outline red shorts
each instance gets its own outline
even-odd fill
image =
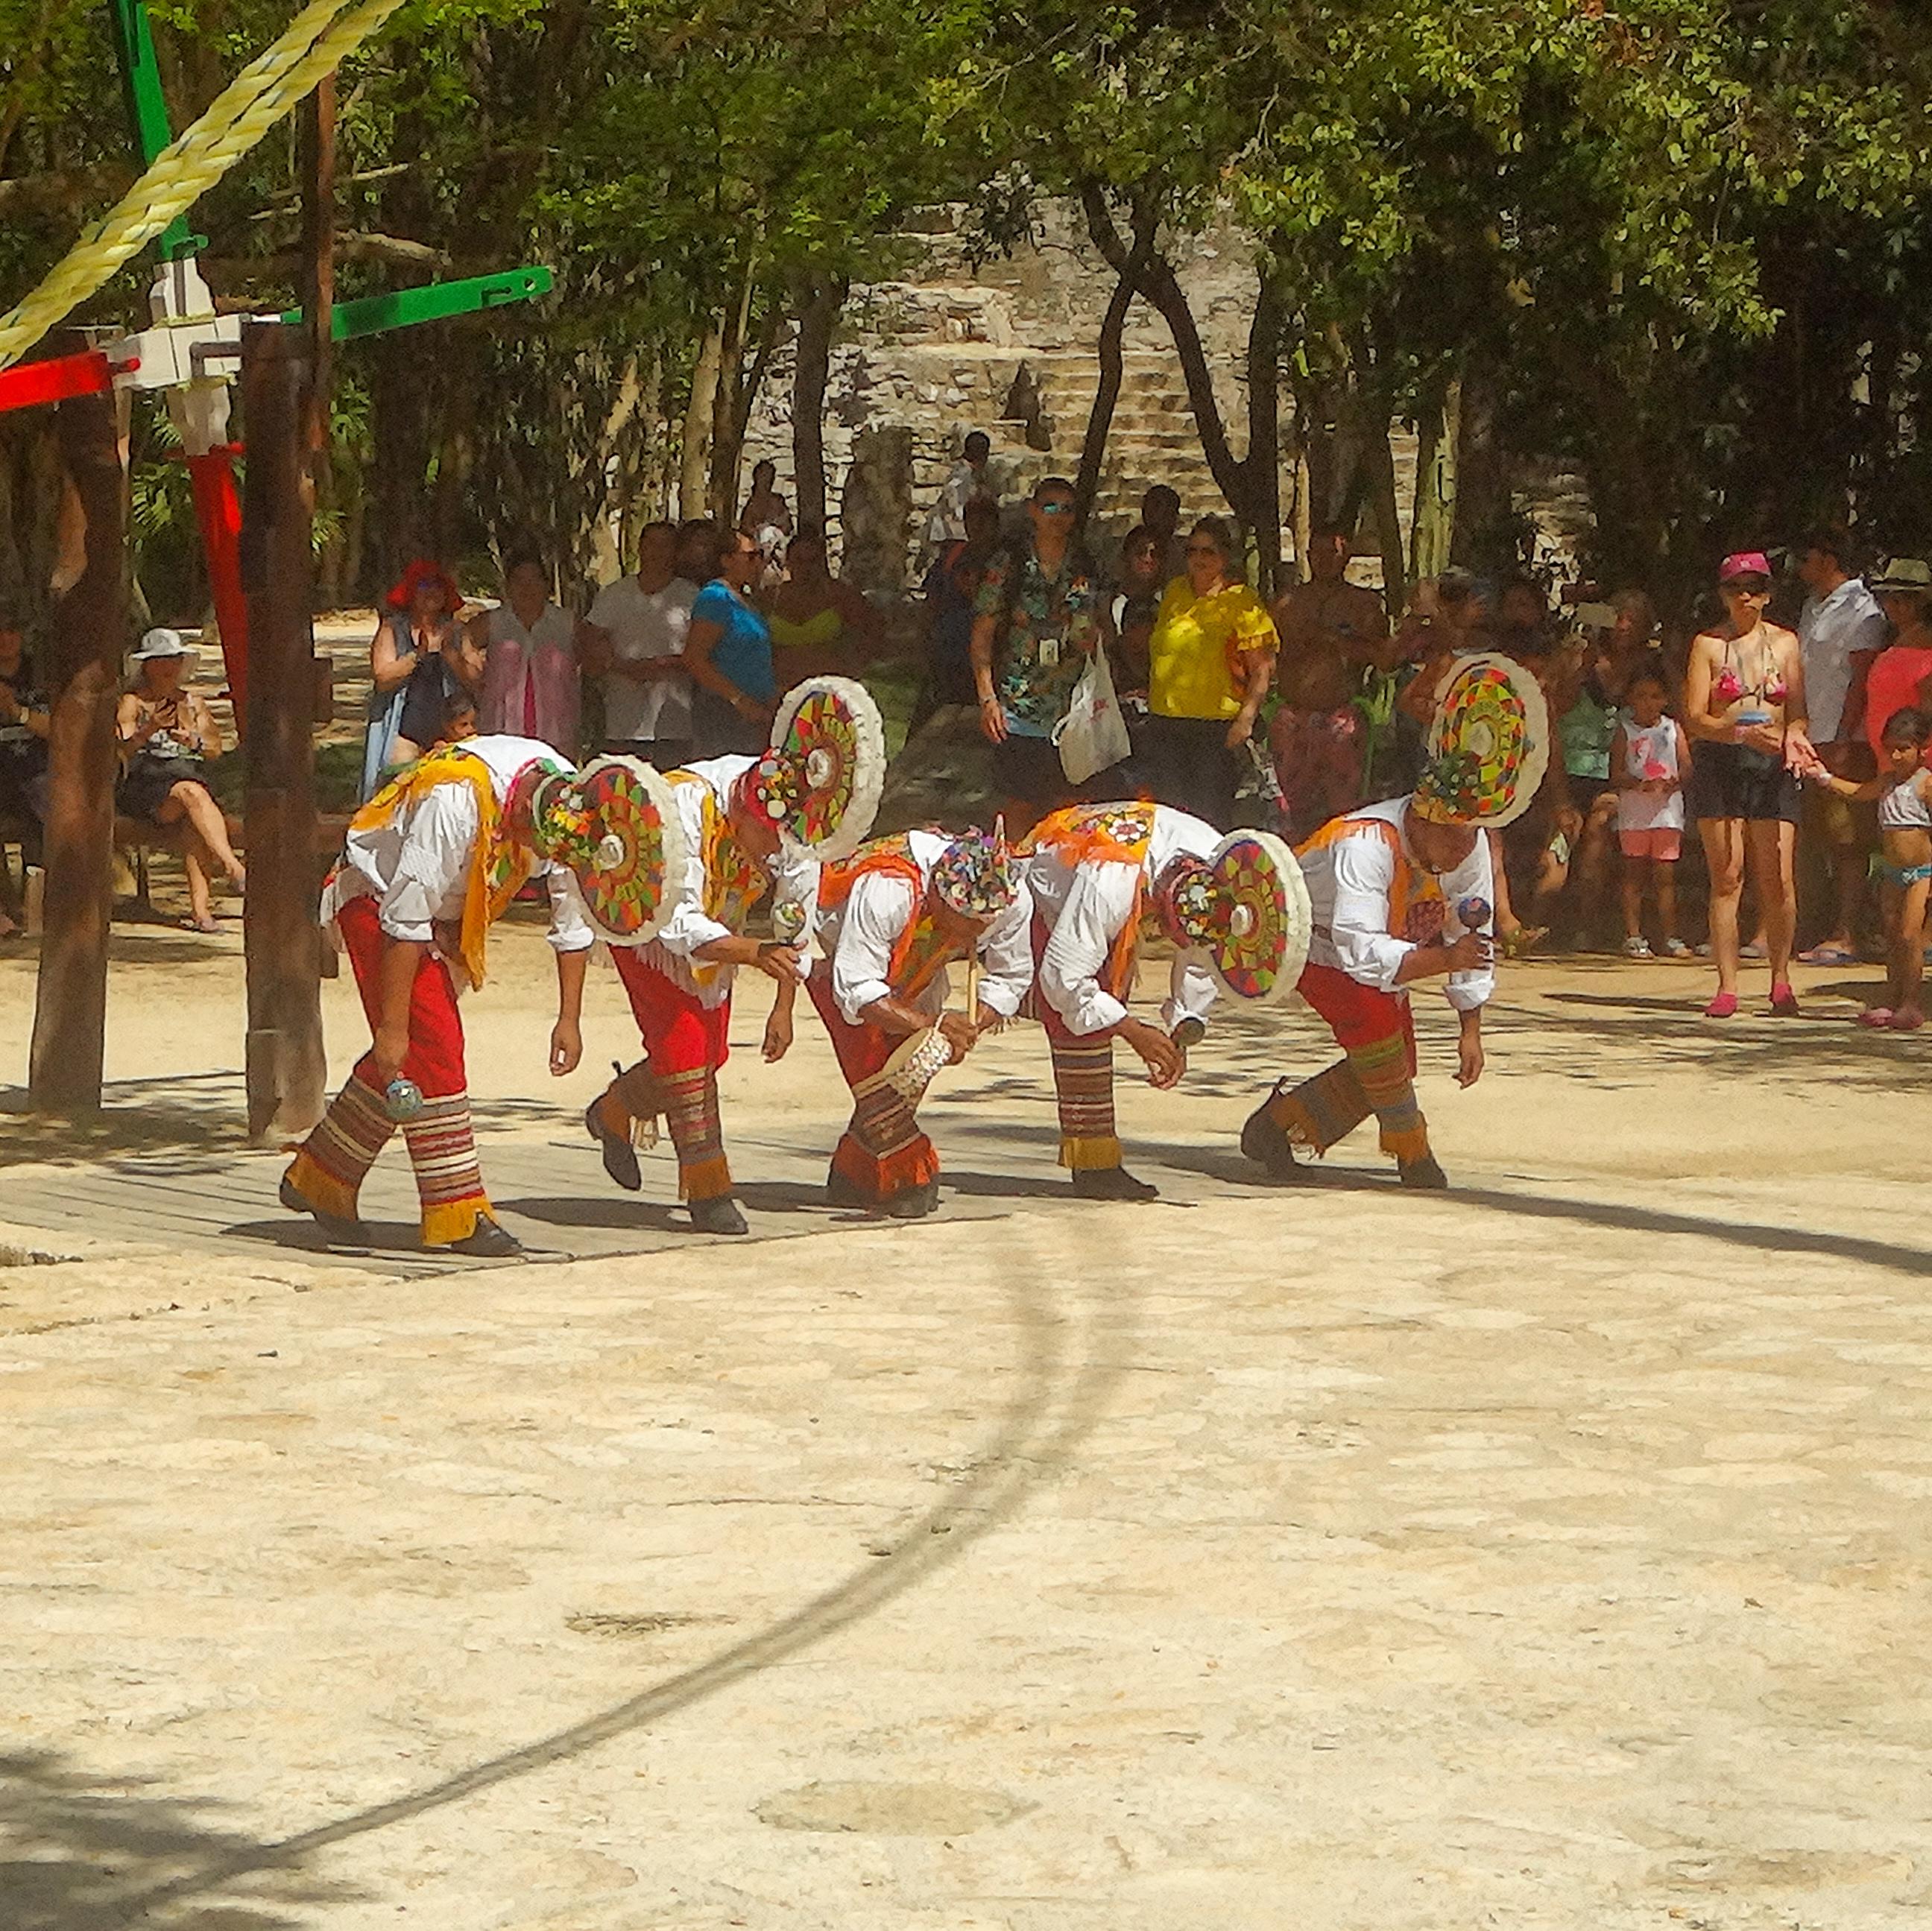
[[[1682,832],[1676,828],[1658,827],[1646,829],[1618,832],[1620,850],[1626,858],[1674,862],[1681,856]]]

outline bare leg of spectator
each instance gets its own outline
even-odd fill
[[[1697,826],[1704,847],[1710,883],[1708,913],[1711,951],[1718,975],[1719,996],[1736,999],[1738,966],[1738,907],[1743,886],[1744,832],[1744,820],[1732,819],[1700,819]]]
[[[1752,820],[1744,827],[1750,868],[1756,887],[1774,991],[1788,984],[1796,921],[1793,862],[1796,826],[1780,820]]]

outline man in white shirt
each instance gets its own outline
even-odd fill
[[[1418,792],[1352,811],[1328,823],[1296,852],[1310,898],[1312,937],[1298,990],[1330,1027],[1345,1057],[1324,1072],[1291,1088],[1285,1081],[1244,1126],[1242,1150],[1280,1179],[1298,1175],[1294,1147],[1321,1155],[1374,1113],[1380,1123],[1382,1150],[1396,1157],[1401,1183],[1423,1189],[1447,1186],[1414,1093],[1415,1039],[1408,988],[1428,978],[1445,978],[1448,1000],[1460,1016],[1458,1084],[1473,1085],[1484,1067],[1480,1015],[1496,986],[1489,929],[1495,890],[1489,839],[1480,829],[1447,817],[1426,774]]]
[[[975,430],[965,437],[961,457],[956,461],[941,488],[928,520],[926,533],[928,549],[936,553],[948,543],[964,541],[967,536],[965,508],[976,497],[994,496],[988,472],[991,450],[990,440],[985,433]]]
[[[1835,775],[1861,780],[1873,776],[1874,766],[1864,728],[1866,681],[1872,662],[1888,641],[1884,612],[1862,580],[1849,572],[1844,540],[1826,532],[1812,538],[1796,568],[1808,592],[1798,624],[1810,738],[1823,763]],[[1832,929],[1800,958],[1806,963],[1832,965],[1855,964],[1858,955],[1854,931],[1865,892],[1868,858],[1877,841],[1874,808],[1852,804],[1822,786],[1805,787],[1805,843],[1824,865],[1832,896]]]
[[[637,756],[666,771],[688,762],[693,748],[690,680],[682,661],[692,608],[698,587],[676,574],[678,535],[676,525],[662,520],[647,525],[640,535],[638,571],[602,589],[580,628],[579,652],[586,669],[602,677],[604,697],[604,749],[609,753]]]
[[[534,855],[539,818],[570,803],[570,767],[538,740],[496,734],[470,738],[412,764],[358,811],[323,894],[320,916],[348,952],[374,1040],[284,1177],[280,1198],[285,1207],[312,1215],[334,1238],[356,1239],[359,1185],[399,1123],[416,1174],[424,1247],[464,1255],[504,1258],[521,1253],[520,1246],[495,1219],[482,1183],[471,1129],[464,1034],[452,966],[472,987],[483,982],[488,928],[530,877],[542,876],[549,889],[560,1001],[549,1050],[551,1073],[562,1076],[579,1063],[582,987],[593,934],[569,872]]]
[[[826,1189],[832,1204],[864,1207],[910,1220],[932,1212],[938,1203],[939,1157],[916,1120],[919,1091],[905,1092],[885,1076],[889,1062],[908,1040],[934,1028],[957,1064],[981,1035],[1014,1016],[1033,981],[1032,901],[998,826],[990,836],[974,829],[956,838],[918,829],[865,847],[850,860],[824,867],[819,883],[819,933],[823,953],[807,983],[854,1098],[851,1120],[833,1155]],[[946,1012],[950,965],[969,958],[980,967],[971,1012]]]
[[[1043,818],[1031,833],[1027,877],[1036,917],[1036,1012],[1048,1036],[1059,1114],[1061,1165],[1070,1168],[1074,1192],[1086,1197],[1129,1201],[1154,1198],[1158,1189],[1126,1172],[1114,1114],[1113,1044],[1118,1037],[1142,1058],[1157,1090],[1173,1088],[1186,1070],[1187,1043],[1201,1035],[1216,984],[1177,922],[1178,892],[1215,851],[1222,835],[1207,822],[1165,805],[1132,802],[1071,808]],[[1178,945],[1159,1025],[1134,1017],[1126,1004],[1136,983],[1142,920],[1152,916]]]
[[[736,1235],[749,1231],[736,1201],[722,1138],[716,1076],[728,1057],[731,994],[737,967],[748,965],[774,980],[778,993],[762,1049],[767,1063],[780,1058],[791,1044],[793,1006],[803,973],[800,942],[811,932],[817,891],[817,862],[784,848],[758,784],[766,758],[738,755],[706,760],[668,774],[692,860],[668,921],[649,946],[611,953],[640,1030],[647,1057],[619,1075],[586,1113],[586,1129],[601,1145],[607,1174],[629,1191],[643,1184],[632,1142],[635,1128],[663,1115],[678,1157],[680,1187],[696,1231]],[[770,888],[774,895],[774,939],[760,941],[746,934],[748,916]]]

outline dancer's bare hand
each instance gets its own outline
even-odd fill
[[[950,1048],[950,1064],[958,1065],[970,1050],[977,1036],[977,1030],[973,1021],[963,1013],[947,1012],[942,1014],[936,1023],[938,1030]]]
[[[1483,1043],[1479,1030],[1465,1030],[1459,1040],[1457,1084],[1464,1089],[1473,1086],[1481,1076],[1486,1063]]]
[[[1493,946],[1485,934],[1466,933],[1444,947],[1448,970],[1451,973],[1481,970],[1492,962]]]
[[[408,1053],[409,1041],[406,1024],[394,1027],[386,1024],[376,1029],[372,1047],[372,1057],[385,1087],[394,1080],[399,1074]]]
[[[789,1006],[775,1006],[766,1021],[761,1048],[762,1058],[766,1063],[775,1063],[783,1058],[794,1042],[794,1014]]]
[[[1119,1029],[1120,1036],[1148,1066],[1150,1084],[1158,1090],[1168,1090],[1177,1084],[1186,1070],[1186,1053],[1165,1032],[1143,1021],[1131,1019],[1122,1021]]]
[[[583,1048],[580,1025],[574,1019],[558,1018],[550,1036],[549,1068],[553,1076],[561,1077],[574,1071],[580,1062]]]
[[[802,952],[796,946],[770,943],[759,943],[751,963],[778,983],[802,984],[805,976]]]

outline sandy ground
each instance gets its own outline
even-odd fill
[[[146,1925],[214,1931],[754,1927],[756,1931],[1183,1931],[1183,1927],[1707,1927],[1754,1931],[1918,1926],[1932,1900],[1925,1589],[1932,1579],[1932,1345],[1924,1330],[1927,1046],[1856,1032],[1840,974],[1802,1024],[1698,1021],[1702,971],[1592,961],[1509,973],[1481,1086],[1454,1091],[1443,1015],[1425,1005],[1425,1098],[1456,1193],[1401,1195],[1365,1140],[1297,1189],[1256,1184],[1231,1135],[1270,1075],[1323,1057],[1304,1016],[1221,1027],[1174,1096],[1124,1090],[1132,1160],[1172,1196],[1145,1208],[1076,1205],[1054,1172],[1037,1033],[996,1040],[928,1110],[949,1163],[1008,1177],[997,1215],[896,1228],[808,1216],[801,1237],[441,1275],[316,1264],[286,1248],[176,1243],[103,1217],[98,1240],[0,1230],[0,1261],[88,1250],[83,1259],[1,1267],[0,1927],[20,1931]],[[0,1113],[0,1201],[176,1145],[255,1174],[229,1115],[242,1026],[237,940],[118,930],[106,1123],[72,1135]],[[515,930],[470,1016],[478,1095],[501,1101],[484,1156],[542,1158],[626,1036],[612,976],[592,980],[590,1065],[553,1087],[540,1071],[547,966],[536,934]],[[824,1038],[809,1026],[782,1067],[734,1058],[727,1123],[748,1174],[788,1141],[825,1151],[841,1114]],[[17,1078],[32,1000],[32,961],[0,958],[0,1037]],[[328,992],[338,1064],[357,1048],[346,984]],[[594,1163],[561,1150],[560,1189],[596,1195]]]

